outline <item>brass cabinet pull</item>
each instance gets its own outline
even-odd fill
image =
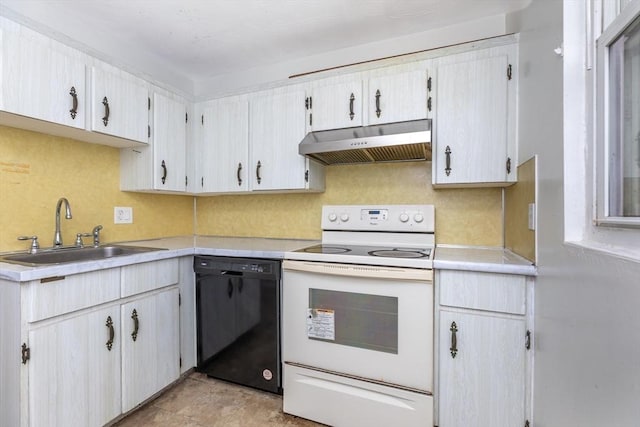
[[[78,99],[75,87],[72,86],[69,93],[71,95],[73,103],[72,105],[72,109],[70,111],[71,118],[74,119],[76,118],[78,106]]]
[[[445,172],[447,176],[449,176],[451,172],[451,150],[449,146],[446,146],[445,152],[446,158],[446,163]]]
[[[355,115],[354,112],[354,105],[355,97],[353,93],[351,93],[349,100],[350,100],[349,107],[350,115],[349,113],[350,120],[353,120]]]
[[[458,330],[457,326],[455,322],[452,322],[451,325],[450,329],[451,333],[451,345],[450,350],[452,358],[456,357],[458,351],[457,346],[457,338],[456,333],[457,335]]]
[[[113,345],[115,334],[115,330],[114,330],[112,318],[108,315],[106,323],[107,328],[109,328],[109,339],[106,344],[107,350],[111,351]]]
[[[110,113],[108,98],[105,96],[103,99],[102,103],[104,106],[105,115],[104,116],[102,119],[104,126],[107,126],[108,124]]]
[[[137,340],[138,333],[139,329],[139,321],[138,314],[136,309],[134,309],[131,316],[134,322],[134,329],[132,333],[131,332],[131,336],[134,342]]]
[[[163,184],[165,184],[167,175],[167,168],[166,164],[164,160],[163,159],[161,163],[161,167],[163,170],[163,174],[161,178],[162,185]]]
[[[239,186],[243,185],[242,184],[241,172],[242,170],[242,163],[239,163],[237,169],[237,181]]]
[[[380,90],[377,90],[375,95],[376,101],[375,99],[376,107],[376,116],[379,118],[381,116],[380,99],[381,95]]]
[[[256,173],[257,183],[260,184],[261,182],[261,177],[260,173],[261,167],[261,163],[259,160],[257,163],[256,169]]]

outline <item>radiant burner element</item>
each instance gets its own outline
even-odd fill
[[[332,254],[336,254],[350,252],[351,250],[346,248],[340,247],[318,245],[303,249],[304,252],[313,253]]]
[[[376,250],[368,252],[370,256],[397,258],[420,258],[429,257],[430,253],[430,250],[419,250],[403,249],[396,248],[389,250]]]

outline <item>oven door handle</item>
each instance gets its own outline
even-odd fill
[[[368,278],[408,280],[425,282],[424,281],[433,281],[433,269],[421,269],[396,267],[344,264],[328,263],[309,261],[283,260],[283,271],[295,271],[329,275]]]

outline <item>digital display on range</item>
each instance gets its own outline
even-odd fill
[[[361,220],[367,222],[371,224],[376,224],[381,221],[386,221],[388,218],[388,210],[384,209],[363,209],[361,212]]]

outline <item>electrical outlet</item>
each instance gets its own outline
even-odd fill
[[[536,218],[535,217],[535,203],[530,203],[528,206],[528,226],[529,230],[534,231],[535,229]]]
[[[114,224],[128,224],[133,223],[133,215],[131,207],[114,207]]]

